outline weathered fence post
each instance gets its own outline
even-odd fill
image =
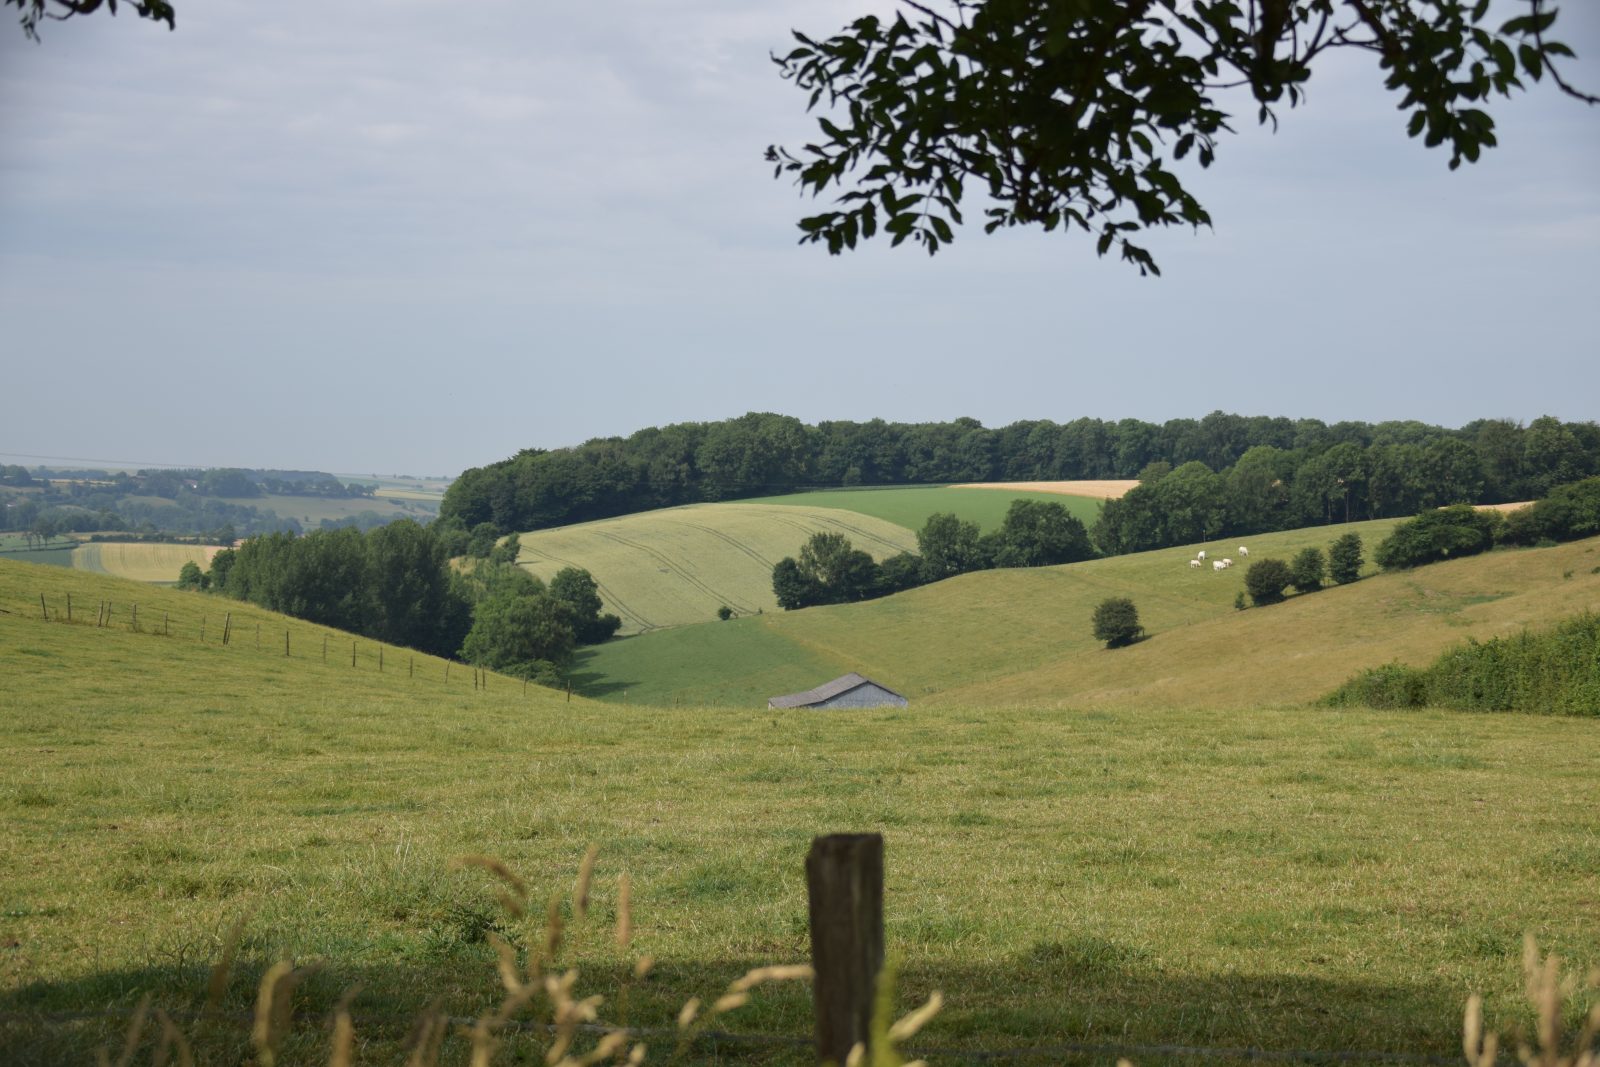
[[[261,625],[259,621],[256,626],[256,648],[259,650],[261,646]]]
[[[326,664],[327,656],[328,636],[325,632],[322,647],[322,661]]]
[[[71,595],[70,592],[66,594],[66,619],[69,624],[72,620],[72,616]]]
[[[285,652],[284,654],[286,658],[290,657],[290,635],[289,630],[286,626],[285,635]]]
[[[380,673],[382,673],[384,663],[383,646],[380,644],[378,651],[378,669]]]
[[[224,628],[222,638],[222,645],[229,645],[231,634],[231,612],[227,612],[225,616]]]
[[[163,623],[162,630],[163,636],[170,636],[169,621],[169,612],[165,611],[163,613]]]
[[[42,618],[47,621],[49,617],[44,593],[41,591],[40,595],[41,613]]]
[[[352,640],[351,666],[353,669],[356,665],[356,641]]]
[[[137,615],[137,603],[134,603],[132,609],[132,614],[130,626],[134,632],[138,632],[139,629]]]
[[[836,834],[814,838],[806,862],[814,988],[817,1059],[843,1065],[855,1044],[868,1042],[876,982],[884,961],[883,904],[883,840],[881,834]]]

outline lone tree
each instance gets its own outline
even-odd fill
[[[1448,145],[1452,170],[1498,142],[1485,103],[1547,76],[1561,91],[1593,105],[1600,99],[1572,88],[1556,65],[1575,53],[1550,35],[1558,13],[1543,0],[1518,0],[1519,13],[1496,26],[1489,20],[1490,0],[903,0],[892,20],[867,14],[828,39],[794,33],[799,46],[774,60],[783,76],[808,96],[808,110],[826,103],[817,140],[795,151],[771,145],[766,158],[812,196],[838,185],[837,208],[800,220],[801,243],[823,243],[834,255],[882,231],[897,245],[912,238],[931,254],[952,240],[969,187],[986,193],[985,232],[1024,224],[1093,234],[1101,257],[1114,248],[1142,273],[1160,273],[1149,252],[1132,238],[1154,227],[1210,225],[1211,217],[1185,186],[1175,167],[1191,155],[1208,168],[1234,119],[1218,96],[1232,87],[1248,88],[1257,122],[1276,126],[1279,108],[1301,104],[1314,68],[1331,52],[1351,49],[1376,54],[1387,87],[1409,115],[1405,130],[1431,147]]]
[[[1108,598],[1098,605],[1093,615],[1094,636],[1108,647],[1121,647],[1136,641],[1145,633],[1138,619],[1137,609],[1130,598]]]
[[[1315,592],[1322,589],[1326,575],[1326,562],[1322,549],[1312,546],[1304,549],[1295,556],[1291,566],[1290,584],[1301,593]]]
[[[1340,536],[1331,545],[1328,552],[1329,575],[1336,584],[1348,584],[1357,580],[1363,561],[1363,547],[1360,535],[1352,532]]]
[[[1292,579],[1290,567],[1283,560],[1268,558],[1253,563],[1248,569],[1245,576],[1246,589],[1255,605],[1260,606],[1276,603],[1284,600],[1284,591]]]

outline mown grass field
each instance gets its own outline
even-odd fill
[[[1089,527],[1098,519],[1101,502],[1097,499],[1056,493],[969,487],[908,486],[902,487],[826,490],[759,498],[751,504],[835,508],[859,512],[916,531],[922,528],[931,514],[954,513],[962,520],[976,522],[985,533],[999,528],[1012,500],[1020,498],[1042,500],[1061,504]]]
[[[587,653],[581,671],[595,696],[647,703],[715,703],[760,708],[771,695],[804,690],[847,671],[859,671],[918,701],[1063,706],[1297,704],[1316,699],[1360,669],[1396,660],[1421,665],[1463,637],[1503,633],[1600,605],[1600,540],[1551,548],[1503,551],[1397,574],[1370,575],[1352,586],[1331,588],[1269,607],[1235,611],[1234,598],[1244,590],[1244,563],[1222,572],[1188,568],[1189,547],[1046,568],[975,573],[864,604],[790,612],[614,641]],[[1090,618],[1096,604],[1110,595],[1133,598],[1150,638],[1127,649],[1106,651],[1092,637]],[[1287,558],[1309,545],[1324,546],[1348,528],[1361,533],[1369,552],[1394,523],[1385,521],[1247,537],[1254,558]],[[1238,541],[1206,546],[1213,557],[1236,552]]]
[[[592,928],[575,931],[585,991],[611,992],[635,953],[656,957],[654,975],[629,994],[627,1021],[666,1027],[687,996],[713,996],[752,964],[804,960],[807,948],[802,859],[814,833],[880,829],[886,837],[888,942],[906,957],[899,997],[909,1007],[937,987],[950,1005],[916,1043],[968,1051],[1079,1042],[1456,1054],[1463,1001],[1481,991],[1492,1027],[1528,1027],[1518,959],[1525,930],[1581,971],[1600,964],[1600,815],[1593,803],[1600,734],[1592,720],[1434,713],[1398,715],[1247,707],[1092,711],[939,705],[827,715],[602,705],[493,681],[487,693],[441,682],[433,659],[412,679],[363,655],[357,669],[308,654],[287,659],[238,635],[295,623],[242,610],[229,648],[190,633],[226,603],[78,572],[0,563],[0,670],[7,692],[1,785],[0,1044],[9,1063],[85,1061],[122,1023],[46,1019],[45,1014],[131,1007],[147,991],[169,1012],[200,1007],[208,969],[236,918],[249,917],[224,1008],[247,1013],[262,971],[280,957],[321,965],[296,995],[304,1027],[288,1048],[290,1062],[325,1062],[326,1014],[355,983],[359,1063],[398,1062],[412,1014],[432,1002],[461,1016],[492,1003],[493,957],[481,936],[496,920],[491,878],[450,864],[460,854],[494,853],[531,878],[535,900],[570,886],[585,846],[601,844]],[[38,620],[38,592],[54,605],[71,589],[77,602],[137,595],[172,617],[174,637]],[[805,1036],[810,990],[798,985],[766,990],[718,1024],[728,1029]],[[625,954],[609,941],[621,872],[633,878],[635,941]],[[249,1059],[243,1028],[199,1029],[207,1063]],[[525,946],[539,943],[531,924],[499,926]],[[613,996],[600,1017],[619,1022],[624,1009]],[[761,1052],[757,1061],[799,1060],[799,1053]]]
[[[726,605],[742,616],[779,610],[771,586],[772,567],[783,557],[797,555],[805,541],[816,532],[838,532],[878,559],[917,547],[914,535],[908,530],[869,516],[835,508],[778,506],[761,503],[719,503],[678,507],[522,534],[519,564],[547,580],[563,567],[576,566],[592,572],[607,610],[622,617],[624,634],[715,619],[718,608]]]
[[[77,569],[118,576],[142,582],[175,583],[184,564],[193,560],[203,571],[210,566],[211,559],[223,546],[202,546],[178,544],[93,542],[80,545],[72,552],[71,565]]]

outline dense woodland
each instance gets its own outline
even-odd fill
[[[1542,417],[1527,425],[1490,418],[1454,430],[1414,421],[1375,423],[1233,415],[1218,411],[1199,419],[1176,419],[1160,424],[1135,420],[1027,421],[992,430],[968,418],[946,423],[827,422],[811,426],[787,416],[759,412],[716,423],[681,423],[554,450],[524,450],[508,460],[466,471],[446,493],[440,518],[463,530],[489,523],[496,531],[531,530],[686,503],[744,498],[821,486],[936,484],[971,481],[1141,478],[1145,484],[1107,510],[1093,537],[1101,552],[1115,553],[1323,523],[1411,515],[1432,506],[1524,500],[1544,496],[1552,486],[1600,472],[1600,425]]]

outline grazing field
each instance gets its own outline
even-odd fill
[[[859,671],[919,702],[1087,706],[1297,704],[1317,699],[1360,669],[1396,660],[1420,665],[1465,636],[1487,637],[1600,606],[1600,539],[1549,548],[1510,550],[1362,580],[1269,607],[1235,611],[1234,598],[1243,591],[1244,564],[1220,573],[1186,566],[1195,545],[1049,568],[974,573],[872,602],[767,615],[705,627],[649,634],[597,647],[584,666],[599,698],[619,699],[609,684],[626,680],[629,702],[724,703],[759,709],[772,694],[801,690],[848,671]],[[1096,604],[1113,595],[1133,598],[1150,638],[1126,649],[1106,651],[1093,639],[1089,620]],[[1370,548],[1394,525],[1392,520],[1247,537],[1254,558],[1283,557],[1354,529]],[[793,670],[778,670],[780,641],[794,648]],[[1239,547],[1233,542],[1206,546],[1214,558]]]
[[[114,575],[140,582],[175,583],[184,564],[193,560],[203,571],[210,566],[211,558],[224,546],[206,546],[160,543],[127,543],[95,542],[79,545],[72,553],[72,566],[81,570]]]
[[[1518,958],[1526,931],[1580,972],[1599,965],[1600,817],[1592,803],[1600,737],[1594,721],[1513,716],[1262,709],[1081,711],[947,705],[829,715],[598,705],[494,679],[486,693],[427,669],[379,673],[364,651],[359,667],[234,643],[194,640],[194,624],[226,603],[78,572],[0,563],[0,670],[9,683],[0,780],[0,842],[9,866],[0,907],[0,1044],[9,1063],[90,1062],[95,1046],[119,1041],[124,1020],[64,1019],[58,1014],[132,1008],[144,993],[178,1016],[203,1006],[208,973],[236,919],[246,924],[221,1007],[246,1014],[265,968],[281,958],[317,965],[296,993],[299,1029],[282,1062],[326,1062],[326,1016],[351,986],[362,1063],[398,1062],[414,1014],[430,1004],[467,1016],[494,1003],[490,931],[536,946],[542,921],[499,918],[492,878],[450,863],[463,854],[495,854],[531,879],[534,900],[571,886],[584,847],[600,844],[592,925],[569,928],[566,958],[583,966],[579,992],[612,993],[635,954],[657,959],[651,978],[600,1006],[601,1020],[667,1027],[688,996],[713,997],[752,964],[802,961],[808,952],[802,858],[816,832],[881,829],[887,841],[887,940],[905,959],[899,997],[907,1007],[938,988],[949,1005],[914,1044],[965,1051],[1091,1043],[1456,1055],[1463,1001],[1481,991],[1493,1029],[1530,1028]],[[56,603],[70,590],[80,602],[141,596],[173,617],[173,637],[39,620],[37,593]],[[718,1025],[736,1031],[806,1036],[810,990],[802,984],[763,989]],[[205,1063],[249,1060],[245,1030],[217,1024],[191,1030]],[[608,931],[623,871],[633,882],[634,942],[620,953]],[[537,1062],[525,1033],[495,1062]],[[301,624],[242,610],[236,626]],[[803,1054],[761,1050],[756,1062],[802,1062]],[[463,1063],[465,1039],[452,1033],[446,1054]]]
[[[779,610],[771,586],[773,566],[785,556],[797,555],[803,543],[815,532],[838,532],[878,560],[916,547],[911,531],[868,516],[834,508],[773,506],[762,503],[725,503],[684,506],[522,534],[519,564],[547,580],[563,567],[576,566],[592,572],[607,610],[622,617],[624,634],[714,619],[724,604],[742,616]]]
[[[755,506],[781,505],[834,508],[854,511],[896,524],[914,532],[922,528],[931,514],[954,513],[962,520],[976,522],[984,532],[998,530],[1013,499],[1023,498],[1045,500],[1062,504],[1087,526],[1092,526],[1099,514],[1100,500],[1087,495],[1075,496],[1051,492],[1014,491],[1001,493],[987,487],[908,486],[902,487],[824,490],[761,498],[750,503]]]

